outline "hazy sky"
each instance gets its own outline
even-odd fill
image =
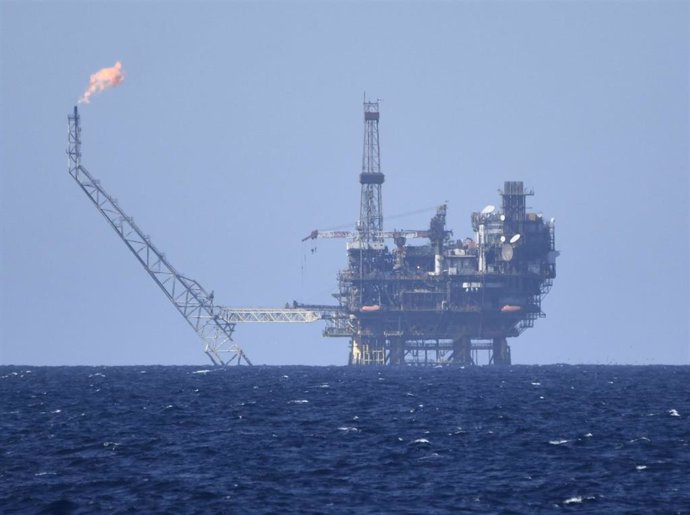
[[[94,71],[122,60],[127,76],[123,86],[96,96],[82,110],[83,162],[180,270],[216,292],[217,303],[235,306],[281,306],[287,302],[332,303],[337,271],[345,265],[344,240],[320,240],[316,254],[299,240],[311,230],[354,223],[358,215],[362,136],[362,94],[381,99],[380,139],[384,174],[384,217],[449,202],[448,224],[458,238],[471,235],[470,212],[500,201],[497,191],[505,180],[523,180],[536,191],[529,205],[557,220],[558,278],[542,305],[548,316],[511,343],[515,363],[690,363],[689,210],[689,122],[690,2],[154,2],[0,2],[1,183],[0,364],[206,364],[200,341],[66,172],[66,117]],[[256,364],[346,364],[347,340],[321,338],[322,325],[239,325],[235,337]],[[424,228],[433,211],[383,223],[388,228]]]

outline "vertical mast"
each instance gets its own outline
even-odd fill
[[[383,229],[382,197],[381,186],[384,181],[384,175],[381,171],[378,124],[379,120],[379,101],[367,102],[365,97],[364,104],[364,135],[362,169],[360,176],[361,192],[360,215],[357,238],[362,244],[362,248],[373,248],[382,247],[383,241],[381,233]]]
[[[76,178],[79,170],[81,154],[80,147],[81,147],[80,130],[80,119],[77,106],[74,106],[73,114],[68,115],[68,147],[67,151],[68,159],[68,170],[71,175]]]

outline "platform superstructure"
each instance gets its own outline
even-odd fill
[[[381,170],[378,126],[380,118],[379,102],[364,102],[364,146],[362,170],[359,176],[361,187],[360,218],[353,232],[332,232],[312,231],[308,238],[331,237],[347,237],[347,267],[338,273],[339,316],[331,318],[324,334],[330,337],[345,337],[351,339],[349,363],[354,365],[455,364],[474,364],[480,352],[485,351],[491,364],[511,364],[509,338],[517,336],[544,316],[540,302],[550,288],[556,273],[555,225],[553,220],[546,221],[541,213],[528,212],[526,198],[534,193],[526,189],[522,181],[506,181],[501,192],[502,202],[500,208],[490,205],[471,215],[474,238],[454,239],[452,231],[446,229],[446,204],[440,206],[424,230],[383,231],[382,188],[385,177]],[[408,243],[413,239],[426,241],[415,245]]]

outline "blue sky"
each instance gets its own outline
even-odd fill
[[[218,303],[235,306],[280,306],[291,300],[329,304],[345,259],[344,241],[321,241],[315,254],[299,240],[312,229],[354,224],[358,214],[363,92],[382,100],[380,124],[385,217],[449,202],[448,224],[459,238],[471,234],[470,213],[498,200],[503,180],[523,180],[536,191],[531,207],[557,219],[558,277],[543,306],[548,316],[511,343],[516,363],[690,363],[689,208],[689,3],[685,2],[34,2],[0,1],[0,252],[0,364],[205,364],[200,342],[66,173],[66,117],[94,72],[121,59],[128,76],[122,86],[97,96],[82,111],[84,163],[180,270],[215,292]],[[322,338],[320,324],[300,326],[238,326],[236,338],[254,362],[269,364],[346,364],[347,341]],[[432,211],[383,223],[388,227],[424,228]]]

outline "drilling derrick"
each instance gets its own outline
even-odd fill
[[[368,306],[372,309],[378,304],[378,292],[375,284],[365,278],[377,272],[385,258],[385,249],[383,237],[382,188],[385,176],[381,171],[379,135],[379,102],[368,102],[364,100],[364,131],[362,161],[362,170],[359,177],[361,187],[360,206],[360,217],[356,227],[356,233],[353,241],[349,242],[347,246],[350,270],[355,281],[347,294],[350,299],[349,305]],[[360,330],[352,338],[350,358],[350,364],[358,363],[363,359],[381,364],[385,361],[384,354],[383,341],[375,335],[364,335]]]
[[[370,102],[364,101],[364,134],[362,164],[362,170],[359,176],[359,181],[361,186],[360,207],[360,214],[353,240],[347,246],[350,264],[350,268],[358,270],[361,276],[374,270],[384,251],[383,230],[382,195],[382,185],[384,181],[384,175],[381,171],[378,123],[379,123],[379,102]]]
[[[360,217],[357,229],[358,233],[357,241],[361,242],[362,248],[379,250],[383,250],[383,241],[381,235],[383,228],[382,195],[381,187],[384,181],[384,175],[381,171],[380,162],[380,152],[378,122],[380,117],[379,110],[379,102],[368,102],[364,101],[364,135],[362,169],[359,179],[361,186]]]

